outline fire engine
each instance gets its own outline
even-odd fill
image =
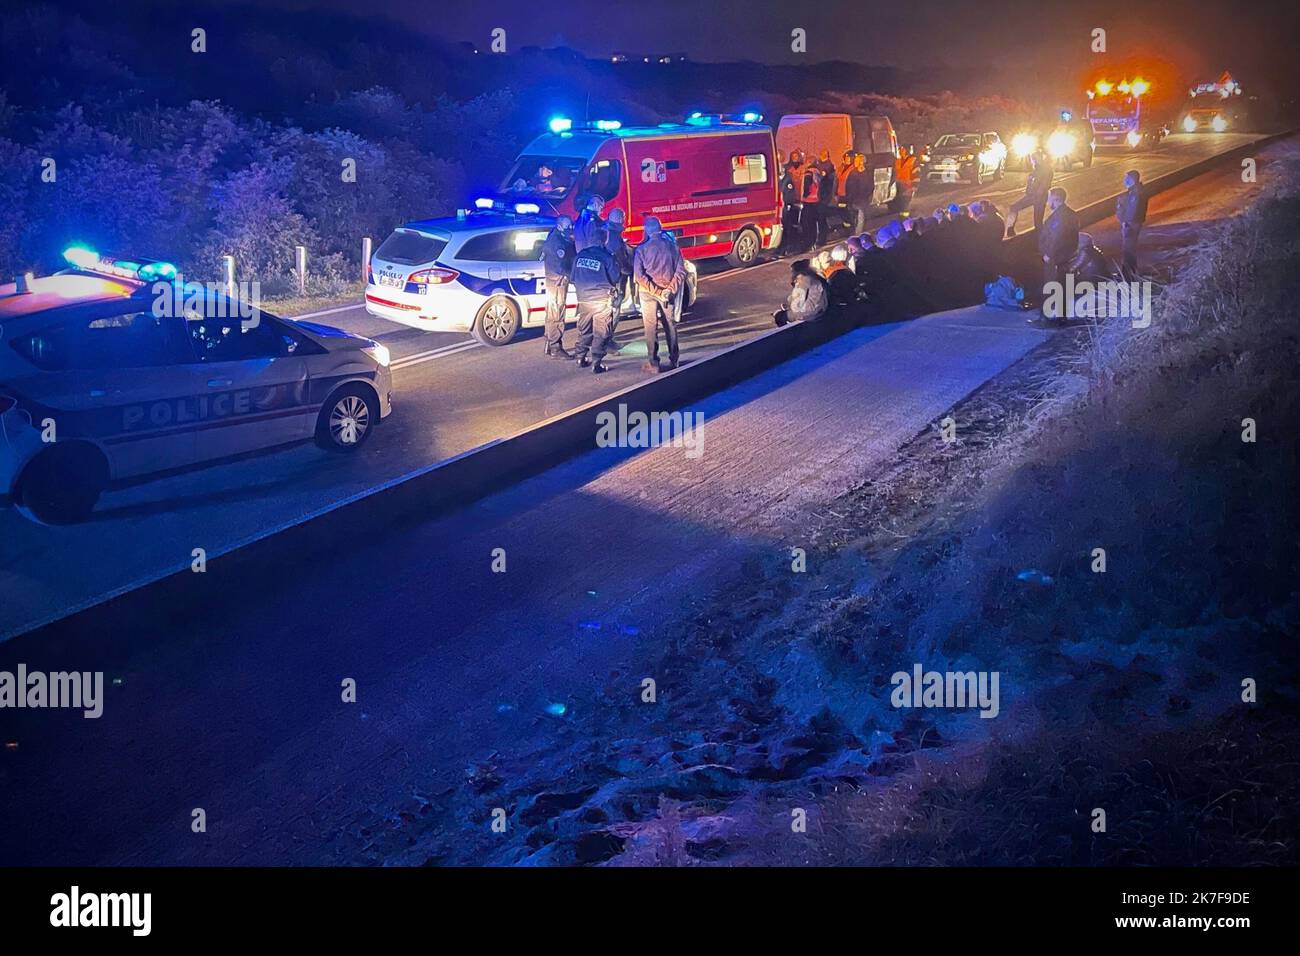
[[[656,216],[676,238],[686,259],[726,256],[733,267],[755,264],[762,250],[775,248],[781,242],[781,211],[773,132],[756,112],[737,115],[694,113],[682,123],[667,123],[652,127],[623,127],[618,120],[600,120],[580,126],[561,116],[551,120],[549,132],[536,138],[523,150],[494,197],[486,197],[480,207],[496,205],[509,210],[521,201],[536,203],[544,214],[576,216],[593,194],[605,200],[605,215],[617,207],[626,213],[625,237],[630,244],[640,241],[646,216]]]
[[[1087,99],[1086,117],[1092,128],[1097,148],[1114,147],[1133,149],[1154,146],[1160,143],[1169,132],[1151,81],[1139,76],[1114,81],[1106,78],[1099,79],[1086,91]]]
[[[1217,81],[1199,84],[1191,89],[1188,105],[1180,123],[1180,129],[1189,133],[1207,131],[1224,132],[1230,129],[1242,129],[1248,112],[1243,104],[1243,88],[1226,70]]]

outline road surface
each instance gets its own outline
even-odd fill
[[[418,332],[368,315],[360,306],[329,311],[316,319],[379,339],[394,355],[395,410],[358,457],[338,457],[306,444],[106,493],[91,521],[79,526],[51,528],[33,524],[12,510],[0,511],[0,640],[189,565],[195,547],[212,556],[298,521],[337,502],[635,383],[644,354],[637,320],[625,319],[619,337],[622,353],[609,374],[597,377],[566,363],[543,359],[539,330],[529,330],[521,340],[501,348],[482,346],[465,334]],[[702,267],[699,302],[681,326],[683,362],[699,359],[770,328],[770,314],[788,290],[788,265],[778,259],[746,270],[721,270],[715,262]],[[1149,179],[1250,140],[1245,134],[1178,135],[1169,138],[1159,151],[1099,156],[1092,167],[1057,176],[1076,208],[1118,191],[1124,169],[1136,167]],[[940,204],[990,197],[1003,209],[1023,192],[1024,174],[1010,173],[999,183],[922,191],[912,212],[926,215]]]
[[[295,864],[360,862],[373,859],[371,844],[418,830],[419,811],[492,751],[528,753],[531,742],[563,732],[564,714],[612,693],[638,694],[640,677],[622,664],[656,628],[692,613],[688,603],[755,557],[773,560],[799,544],[800,514],[866,478],[906,441],[1052,333],[1026,326],[1019,315],[974,308],[858,330],[691,407],[705,416],[703,455],[692,460],[679,448],[595,450],[438,520],[419,523],[382,541],[354,542],[271,570],[260,592],[233,594],[219,606],[164,607],[132,632],[90,633],[56,626],[39,646],[26,637],[0,645],[0,670],[104,670],[107,683],[103,717],[93,721],[69,711],[5,711],[0,719],[0,819],[6,822],[0,864]],[[1243,202],[1250,191],[1231,170],[1201,177],[1152,202],[1151,237],[1196,221],[1200,196],[1214,216]],[[507,573],[491,572],[490,553],[506,548]],[[345,679],[355,680],[357,703],[340,701]],[[195,808],[206,813],[206,833],[190,829]],[[486,824],[458,819],[467,832]]]

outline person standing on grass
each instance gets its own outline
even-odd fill
[[[1118,198],[1116,206],[1116,216],[1120,225],[1122,245],[1122,265],[1125,271],[1136,274],[1138,270],[1138,239],[1142,228],[1147,218],[1148,198],[1141,182],[1140,172],[1136,169],[1127,171],[1124,177],[1125,193]]]

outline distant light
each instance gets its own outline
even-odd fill
[[[1131,88],[1133,96],[1141,96],[1150,90],[1150,84],[1144,80],[1139,78],[1134,80]]]
[[[1048,137],[1047,149],[1050,156],[1056,160],[1073,154],[1078,140],[1073,134],[1063,130],[1057,130]]]
[[[1126,141],[1130,147],[1137,147],[1141,141],[1141,136],[1139,132],[1135,130],[1130,130],[1126,137]]]
[[[70,264],[82,268],[91,268],[98,264],[100,258],[96,252],[83,245],[73,245],[64,250],[63,256]]]
[[[1066,123],[1070,122],[1072,118],[1072,114],[1070,110],[1066,109],[1060,111],[1060,117],[1061,121]]]
[[[743,121],[747,123],[756,123],[761,122],[763,118],[762,114],[755,112],[747,112],[743,114]]]
[[[1228,124],[1226,119],[1221,116],[1215,116],[1211,123],[1212,129],[1216,132],[1222,132],[1226,130]]]
[[[562,133],[570,130],[572,126],[572,120],[565,117],[553,117],[549,123],[549,129],[554,133]]]
[[[700,119],[703,114],[699,111],[695,111],[690,114],[689,119]]]
[[[622,125],[621,121],[615,120],[597,120],[594,125],[597,129],[605,131],[612,131],[620,129]]]
[[[1127,94],[1131,91],[1131,87],[1128,81],[1121,81],[1117,88],[1120,93]]]
[[[1014,136],[1012,142],[1012,148],[1014,153],[1018,156],[1022,157],[1027,156],[1036,150],[1038,146],[1038,138],[1031,134],[1022,132]]]
[[[480,197],[475,200],[475,208],[483,210],[489,210],[493,208],[494,204],[494,200],[486,197]]]
[[[1193,116],[1189,115],[1184,120],[1182,125],[1186,132],[1195,132],[1198,124],[1196,120]]]
[[[563,703],[550,703],[545,708],[545,712],[551,716],[562,717],[567,713],[567,706]]]
[[[1096,92],[1099,94],[1104,96],[1109,94],[1113,88],[1113,84],[1105,80],[1099,80],[1096,85]]]
[[[521,203],[515,203],[514,209],[517,214],[524,215],[534,215],[540,213],[540,205],[533,203]]]

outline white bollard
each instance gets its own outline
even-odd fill
[[[305,295],[306,265],[307,255],[305,246],[300,245],[295,247],[295,254],[296,270],[298,274],[298,283],[300,295]]]
[[[372,255],[372,241],[370,237],[363,237],[362,242],[361,267],[361,282],[364,287],[367,284],[369,275],[369,265]]]
[[[223,271],[223,282],[225,294],[228,298],[234,298],[235,290],[235,267],[233,255],[227,255],[222,257]]]

